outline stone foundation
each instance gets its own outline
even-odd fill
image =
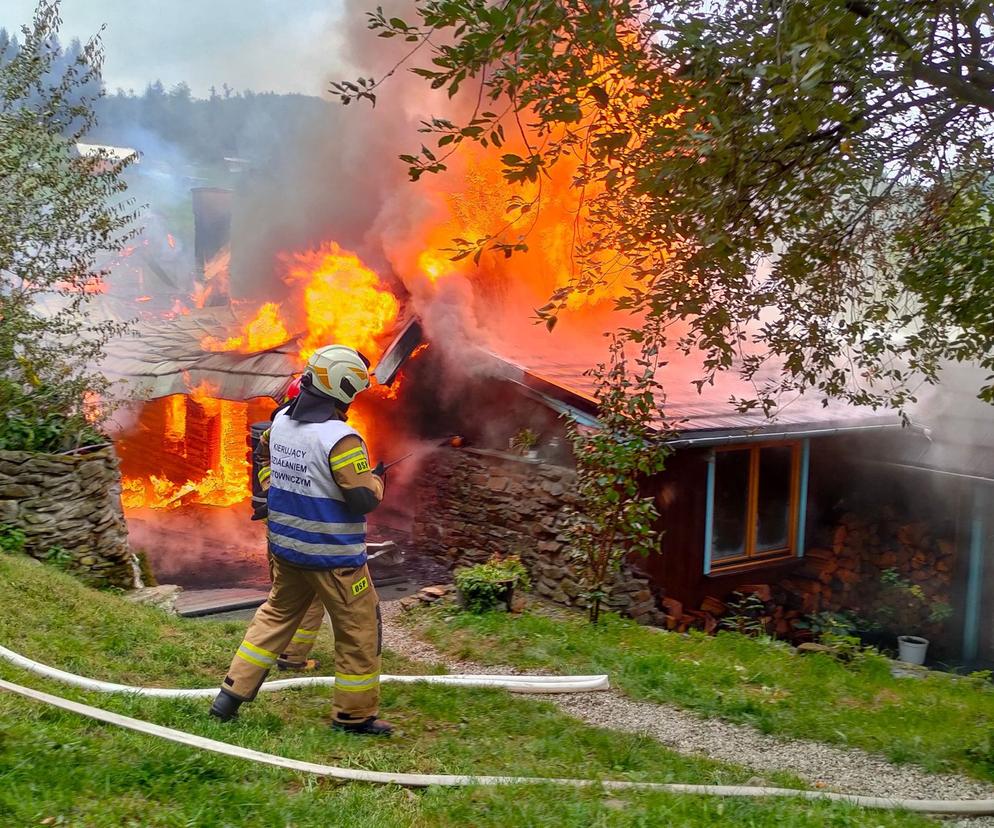
[[[25,551],[35,558],[44,559],[53,548],[60,547],[73,556],[69,570],[95,585],[111,585],[129,589],[135,582],[134,568],[120,498],[120,477],[116,455],[111,447],[73,455],[58,455],[13,451],[0,451],[0,524],[8,524],[21,530],[27,535]]]
[[[567,560],[563,524],[564,507],[571,506],[576,474],[570,469],[495,452],[470,449],[441,449],[426,461],[420,478],[414,527],[414,542],[420,550],[446,563],[451,568],[485,562],[495,553],[519,556],[532,575],[535,593],[563,605],[582,607],[585,603],[575,565]],[[647,579],[625,564],[606,602],[606,607],[643,623],[660,623],[662,617]]]

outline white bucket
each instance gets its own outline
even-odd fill
[[[929,643],[928,639],[923,638],[916,636],[910,636],[906,635],[898,637],[899,653],[899,660],[906,663],[917,665],[923,665],[925,662],[926,653]]]

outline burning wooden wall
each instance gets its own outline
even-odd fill
[[[126,509],[142,508],[175,509],[188,505],[232,506],[250,497],[250,462],[248,444],[249,424],[268,418],[275,404],[266,397],[245,402],[216,399],[202,390],[190,395],[172,395],[143,403],[136,409],[136,421],[118,440],[123,480],[122,500]]]

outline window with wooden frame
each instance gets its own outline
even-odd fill
[[[707,515],[705,561],[705,573],[742,568],[803,554],[804,518],[807,484],[808,446],[806,441],[767,443],[718,449],[709,461],[707,492]]]

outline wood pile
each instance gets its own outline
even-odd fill
[[[791,637],[795,632],[792,622],[801,618],[803,614],[800,610],[789,608],[788,597],[785,591],[764,583],[742,585],[733,592],[725,596],[723,600],[713,596],[706,597],[697,609],[686,609],[681,602],[671,598],[664,598],[662,604],[664,611],[664,626],[668,629],[679,632],[685,632],[691,629],[701,630],[708,634],[713,634],[721,628],[723,619],[730,619],[736,612],[733,603],[746,596],[754,596],[759,602],[753,604],[756,610],[748,615],[762,625],[769,634],[779,637]]]
[[[739,586],[733,592],[706,597],[697,608],[689,608],[673,598],[663,598],[664,627],[679,632],[697,628],[711,634],[722,627],[722,620],[736,614],[728,605],[743,596],[754,595],[759,601],[753,613],[769,634],[799,642],[811,637],[810,632],[796,622],[817,612],[850,610],[863,615],[871,614],[880,593],[882,571],[893,568],[900,576],[921,587],[929,601],[949,603],[955,559],[955,546],[951,541],[934,538],[930,527],[922,521],[900,522],[888,517],[874,524],[847,513],[825,539],[830,542],[808,548],[801,564],[790,576],[774,584],[758,583]]]
[[[831,545],[809,548],[797,577],[783,584],[796,598],[797,604],[806,613],[848,609],[864,613],[871,611],[880,589],[880,576],[884,570],[893,569],[903,578],[920,587],[930,601],[949,603],[956,546],[951,541],[934,538],[929,524],[919,521],[902,523],[892,520],[871,523],[849,514],[844,516],[832,534]]]

